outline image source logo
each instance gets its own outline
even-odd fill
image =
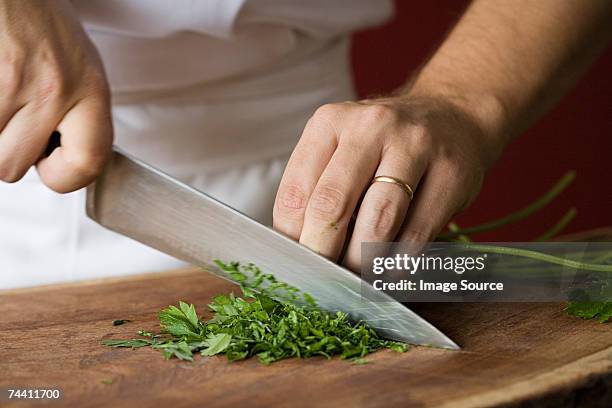
[[[362,243],[362,285],[368,285],[378,291],[382,291],[401,302],[449,302],[476,301],[497,302],[502,301],[555,302],[572,300],[589,301],[612,301],[612,265],[595,265],[590,259],[600,259],[602,253],[612,253],[612,243],[503,243],[483,244],[449,243],[431,243],[425,249],[406,243]]]

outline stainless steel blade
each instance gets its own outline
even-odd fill
[[[354,274],[254,220],[148,165],[115,150],[107,167],[95,183],[87,188],[87,215],[103,226],[175,257],[205,268],[214,273],[224,276],[212,262],[214,259],[252,263],[281,280],[313,295],[321,307],[329,311],[345,311],[353,320],[363,320],[385,337],[414,344],[423,344],[452,349],[459,348],[455,343],[421,317],[383,293],[375,290]]]

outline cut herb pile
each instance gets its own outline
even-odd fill
[[[114,347],[129,347],[133,348],[149,346],[162,352],[166,358],[176,357],[183,360],[192,360],[195,352],[207,356],[223,354],[231,361],[257,356],[260,362],[267,364],[284,358],[322,356],[329,357],[338,355],[343,359],[350,359],[362,364],[362,357],[381,348],[387,348],[400,352],[407,351],[407,345],[380,338],[375,331],[367,327],[363,322],[351,323],[343,312],[331,314],[319,309],[311,296],[285,283],[277,281],[272,275],[262,273],[255,265],[226,264],[217,261],[218,266],[240,284],[244,297],[218,295],[209,306],[213,314],[213,318],[205,322],[198,318],[194,305],[179,301],[179,307],[171,306],[159,312],[161,334],[139,331],[140,338],[125,340],[104,340],[103,344]],[[296,306],[293,302],[301,301],[305,306]]]

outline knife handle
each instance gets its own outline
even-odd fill
[[[47,145],[45,149],[41,158],[45,158],[50,156],[53,151],[57,148],[61,146],[61,133],[57,131],[53,131],[50,137]]]

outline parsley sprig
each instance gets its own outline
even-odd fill
[[[606,251],[588,262],[581,262],[555,257],[547,254],[515,248],[496,247],[472,243],[470,235],[482,232],[495,230],[505,225],[526,219],[550,203],[573,183],[576,177],[575,171],[569,171],[549,190],[526,207],[503,217],[483,224],[462,229],[453,222],[448,225],[449,231],[439,235],[437,239],[463,242],[466,249],[499,253],[533,259],[553,263],[572,268],[608,273],[612,272],[612,253]],[[596,319],[603,324],[612,319],[612,301],[570,301],[564,310],[569,315],[585,319]],[[577,212],[575,208],[570,208],[555,225],[534,240],[540,242],[552,238],[563,230],[576,216]]]
[[[104,340],[103,344],[113,347],[124,347],[135,348],[148,346],[161,351],[166,358],[174,357],[191,361],[196,353],[206,356],[225,354],[229,361],[240,360],[255,356],[265,365],[289,357],[306,358],[316,356],[332,357],[338,355],[343,359],[350,359],[359,364],[363,364],[362,358],[371,352],[384,348],[388,348],[398,352],[406,352],[408,345],[383,339],[363,322],[352,323],[343,312],[329,313],[318,308],[314,298],[292,286],[277,280],[270,274],[265,274],[253,264],[243,265],[235,262],[226,264],[216,260],[218,267],[241,285],[243,297],[233,295],[217,295],[209,306],[214,315],[209,321],[199,319],[194,305],[181,302],[177,306],[171,306],[159,312],[161,334],[139,331],[140,338],[124,340]],[[295,303],[304,303],[300,307]]]

